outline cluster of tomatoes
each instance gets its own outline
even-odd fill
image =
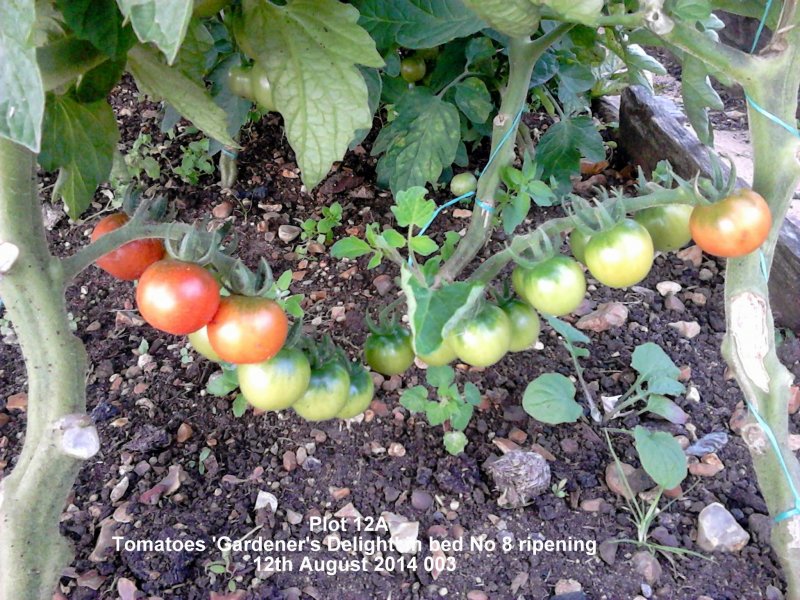
[[[145,239],[130,242],[100,258],[97,265],[119,279],[138,280],[136,295],[137,306],[143,318],[153,327],[173,335],[186,335],[194,348],[209,360],[236,365],[240,389],[249,404],[263,410],[282,410],[290,407],[303,418],[315,421],[333,418],[351,418],[366,410],[374,395],[374,384],[367,370],[335,356],[313,368],[307,356],[300,350],[285,345],[288,333],[288,319],[280,305],[272,299],[235,294],[223,295],[220,283],[210,271],[197,264],[165,257],[165,249],[161,240]],[[93,241],[126,223],[129,219],[123,212],[104,217],[92,232]]]

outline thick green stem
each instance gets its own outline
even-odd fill
[[[509,62],[510,68],[508,84],[502,95],[502,102],[498,113],[494,120],[491,151],[496,157],[481,175],[476,193],[479,200],[486,206],[493,208],[496,204],[495,197],[501,182],[501,170],[514,160],[514,135],[510,135],[510,141],[501,146],[502,141],[516,122],[515,117],[523,110],[526,105],[532,71],[537,61],[547,49],[575,25],[565,23],[557,26],[549,32],[533,41],[527,38],[513,38],[509,46]],[[445,281],[452,281],[474,258],[490,237],[493,227],[493,212],[476,204],[468,231],[465,236],[459,243],[454,253],[440,270],[440,278]]]
[[[773,317],[770,309],[768,287],[762,264],[769,270],[780,230],[792,196],[800,181],[800,140],[750,106],[749,118],[754,154],[754,189],[768,201],[773,217],[773,226],[768,239],[760,250],[742,258],[728,260],[725,297],[727,332],[723,345],[723,352],[748,402],[766,423],[776,439],[780,449],[776,452],[761,426],[752,414],[742,434],[750,450],[759,483],[772,518],[795,507],[796,500],[791,487],[800,490],[800,464],[788,445],[788,415],[789,389],[793,376],[780,362],[776,353]],[[765,77],[745,89],[750,97],[765,110],[788,123],[794,123],[800,77],[800,40],[795,39],[790,51],[770,57],[772,76]],[[782,565],[788,584],[787,599],[800,600],[800,514],[773,525],[772,546]]]
[[[0,599],[50,599],[61,571],[70,561],[73,552],[59,533],[59,519],[83,459],[95,454],[99,445],[96,432],[85,414],[85,379],[87,362],[85,348],[70,330],[63,292],[64,286],[60,262],[49,254],[35,186],[35,156],[28,150],[8,140],[0,139],[0,240],[19,248],[19,256],[8,272],[0,277],[0,293],[16,332],[26,364],[28,381],[27,426],[24,445],[12,473],[0,482]]]

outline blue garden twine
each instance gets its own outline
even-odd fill
[[[775,453],[794,500],[794,507],[780,513],[773,520],[778,523],[800,515],[800,493],[794,483],[780,445],[770,426],[753,405],[745,398],[748,409],[757,421],[767,437]],[[754,110],[781,127],[796,137],[800,138],[800,131],[795,127],[785,122],[756,103],[749,95],[745,93],[746,100]],[[764,28],[773,0],[768,0],[757,30],[751,49],[751,53],[755,52],[759,40]],[[764,254],[760,251],[760,265],[763,276],[767,281],[769,273]]]

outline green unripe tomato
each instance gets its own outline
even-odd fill
[[[515,292],[538,311],[545,314],[556,316],[563,316],[577,309],[583,300],[586,292],[586,281],[582,269],[576,261],[566,256],[555,256],[545,260],[529,269],[518,265],[512,273],[512,284]]]
[[[649,208],[636,213],[633,218],[647,229],[651,237],[655,250],[663,252],[675,251],[686,245],[691,239],[691,232],[689,226],[689,221],[693,210],[693,206],[682,204],[674,204],[665,206]]]
[[[423,78],[426,73],[426,67],[425,62],[421,57],[416,56],[405,57],[401,62],[400,73],[402,78],[409,83],[415,83]]]
[[[255,63],[251,71],[251,82],[253,98],[258,105],[264,109],[271,112],[276,110],[271,86],[265,70],[262,65]]]
[[[350,385],[348,397],[344,407],[336,414],[337,418],[344,419],[352,418],[364,412],[370,405],[374,396],[374,382],[369,372],[361,366],[355,373],[350,373]]]
[[[415,56],[427,61],[433,61],[438,57],[439,53],[439,46],[434,47],[419,49],[415,52]]]
[[[585,248],[591,236],[590,234],[584,232],[577,228],[576,228],[570,233],[569,240],[570,248],[575,259],[585,264]]]
[[[350,377],[346,367],[337,361],[331,361],[311,371],[308,387],[301,397],[292,405],[292,409],[300,416],[308,421],[321,421],[331,419],[337,416],[347,402],[350,390]]]
[[[443,366],[448,364],[457,358],[456,353],[447,340],[445,339],[436,350],[427,354],[418,354],[418,358],[429,366]]]
[[[594,234],[586,247],[586,264],[590,272],[600,283],[613,288],[623,288],[637,284],[647,276],[653,263],[654,249],[652,240],[646,228],[632,219],[624,219],[610,229]]]
[[[253,101],[255,98],[253,91],[252,74],[252,67],[237,65],[230,68],[228,75],[228,85],[234,95]]]
[[[212,347],[208,337],[207,327],[203,326],[202,328],[192,333],[188,334],[187,338],[196,352],[213,362],[219,363],[222,360]]]
[[[239,365],[237,371],[240,389],[245,398],[252,406],[265,411],[276,411],[289,408],[302,396],[309,386],[311,371],[308,359],[301,351],[290,348],[283,348],[273,357],[266,361]]]
[[[475,367],[486,367],[495,364],[508,352],[511,341],[511,323],[505,312],[496,305],[487,304],[474,318],[460,322],[448,337],[448,341],[461,361]]]
[[[194,0],[193,14],[192,16],[196,18],[209,18],[214,16],[229,5],[231,4],[232,0]]]
[[[477,187],[478,181],[474,174],[470,172],[466,172],[455,175],[451,180],[450,185],[450,191],[454,196],[458,197],[468,193],[476,191]]]
[[[511,324],[511,338],[509,347],[509,351],[513,352],[517,352],[525,350],[531,347],[537,339],[540,332],[540,321],[538,316],[534,309],[524,301],[517,299],[511,299],[501,305],[501,309],[505,312]]]
[[[402,327],[398,327],[395,331],[383,334],[371,334],[365,344],[365,360],[372,370],[387,376],[403,373],[413,364],[414,356],[410,331]]]

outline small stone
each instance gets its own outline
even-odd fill
[[[784,595],[779,589],[772,585],[768,585],[766,589],[765,594],[766,600],[784,600]]]
[[[579,329],[597,332],[603,332],[613,328],[622,326],[628,319],[629,312],[626,306],[619,302],[609,302],[600,304],[596,310],[580,318],[575,325]]]
[[[308,245],[308,252],[311,254],[323,254],[325,251],[325,246],[320,243],[316,242],[310,242]]]
[[[561,450],[566,454],[570,455],[575,454],[579,451],[580,447],[577,441],[572,438],[565,438],[560,441]]]
[[[706,268],[702,268],[699,272],[698,276],[701,281],[710,281],[714,276],[713,272]]]
[[[582,592],[582,585],[577,581],[573,579],[561,579],[556,582],[554,593],[557,595],[559,595],[577,592]]]
[[[800,387],[796,386],[791,386],[788,407],[788,414],[793,415],[800,411]]]
[[[393,279],[389,275],[382,274],[373,279],[373,285],[380,296],[384,296],[391,290],[394,285]]]
[[[335,306],[331,308],[331,317],[333,321],[338,322],[344,322],[346,319],[346,310],[344,306]]]
[[[297,468],[298,464],[297,458],[295,452],[291,451],[286,451],[283,455],[282,459],[283,461],[283,467],[287,472],[291,472]]]
[[[616,540],[604,540],[598,547],[598,553],[603,561],[612,566],[615,564],[617,551],[619,545]]]
[[[606,466],[605,477],[606,483],[610,490],[617,495],[630,499],[640,492],[651,488],[653,482],[642,469],[637,469],[630,465],[625,463],[620,463],[622,475],[615,461]],[[625,486],[624,480],[628,481],[628,487]],[[627,488],[630,488],[630,494]]]
[[[394,442],[389,445],[388,451],[388,455],[394,457],[401,457],[405,456],[406,452],[405,448],[401,443]]]
[[[224,219],[228,217],[232,214],[234,207],[232,203],[226,200],[215,206],[212,210],[212,214],[214,218],[220,219]]]
[[[742,429],[746,423],[748,415],[748,412],[743,403],[739,401],[733,412],[729,421],[729,426],[732,432],[736,434],[740,434]]]
[[[665,297],[676,294],[683,288],[679,283],[672,281],[663,281],[656,284],[656,288],[661,295]]]
[[[551,477],[550,468],[546,460],[539,454],[535,452],[511,451],[488,465],[488,470],[493,479],[496,486],[501,493],[497,503],[504,508],[517,508],[528,505],[531,500],[548,489]]]
[[[453,210],[453,217],[456,218],[470,218],[472,215],[472,211],[467,209],[463,209],[459,208]]]
[[[325,432],[318,429],[311,429],[310,434],[314,440],[317,444],[321,444],[326,441],[328,436]]]
[[[693,245],[679,251],[678,251],[676,255],[681,260],[692,263],[695,267],[699,267],[702,263],[703,257],[702,249],[698,245]]]
[[[329,491],[334,500],[341,500],[349,496],[351,492],[350,488],[346,487],[331,487]]]
[[[0,413],[0,427],[2,427],[8,423],[9,423],[11,419],[9,415],[4,413]]]
[[[686,338],[691,339],[697,336],[701,330],[700,324],[696,322],[676,321],[678,322],[669,323],[669,326],[677,330],[679,334]]]
[[[691,366],[686,366],[680,367],[680,372],[678,376],[678,381],[690,381],[692,374],[692,370]]]
[[[757,540],[764,546],[769,546],[771,542],[772,519],[767,515],[759,513],[752,513],[748,518],[748,528],[755,538]]]
[[[6,409],[10,411],[13,410],[26,411],[27,407],[28,399],[27,393],[23,392],[18,393],[14,394],[7,397]]]
[[[278,232],[278,236],[282,241],[287,243],[293,241],[300,235],[301,231],[300,227],[285,224],[280,226]]]
[[[725,552],[737,552],[746,546],[750,538],[749,534],[739,525],[727,509],[721,503],[711,503],[700,512],[698,519],[698,528],[697,543],[700,548],[708,552],[718,551]]]
[[[690,473],[696,476],[707,477],[713,477],[725,469],[724,465],[715,452],[703,456],[700,462],[690,462],[688,468]]]
[[[389,379],[383,382],[382,386],[381,386],[383,390],[391,392],[399,389],[402,384],[402,378],[398,375],[392,375]]]
[[[525,443],[528,434],[518,428],[515,427],[509,432],[508,437],[509,439],[517,444],[521,444]]]
[[[673,295],[668,295],[665,300],[664,305],[666,309],[677,312],[681,312],[685,311],[685,305],[677,296]]]
[[[656,558],[649,551],[643,550],[634,554],[631,560],[634,568],[645,580],[648,584],[652,585],[662,576],[662,567]]]
[[[179,443],[183,443],[192,437],[193,433],[192,427],[188,423],[183,422],[179,427],[176,436],[176,441]]]
[[[478,590],[472,590],[467,593],[467,600],[489,600],[489,596],[485,592]]]
[[[604,503],[602,498],[598,498],[592,499],[583,500],[580,505],[581,510],[588,512],[599,512],[602,508]]]
[[[301,523],[303,518],[302,514],[289,509],[286,509],[286,521],[293,525],[297,525]]]
[[[411,497],[411,503],[414,508],[418,510],[426,510],[432,506],[433,502],[433,498],[431,494],[426,491],[422,490],[413,490]]]

